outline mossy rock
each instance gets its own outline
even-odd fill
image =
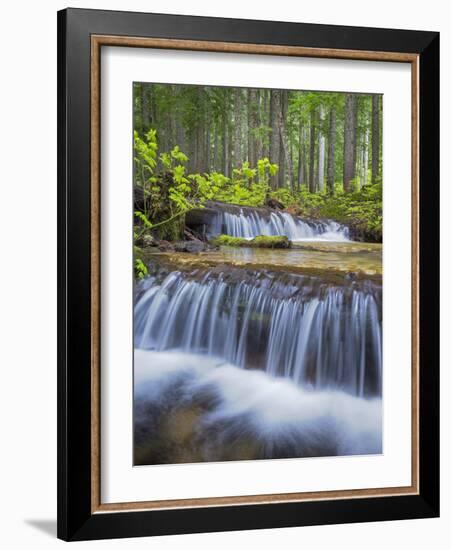
[[[292,242],[285,236],[258,236],[251,240],[252,246],[259,248],[291,248]]]
[[[227,235],[220,235],[213,240],[214,245],[220,245],[242,247],[265,248],[269,248],[286,249],[291,248],[292,244],[288,237],[284,236],[258,236],[250,240],[238,237],[234,237]]]

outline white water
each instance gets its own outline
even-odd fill
[[[166,268],[156,266],[152,275],[138,285],[135,305],[134,428],[134,464],[184,463],[210,461],[378,454],[382,452],[382,426],[381,409],[382,369],[381,288],[372,283],[344,282],[339,286],[309,277],[227,267],[223,270],[195,269],[191,272],[167,272]]]
[[[173,412],[192,408],[201,409],[193,435],[196,441],[197,460],[223,460],[225,450],[253,442],[255,458],[265,458],[362,454],[373,454],[382,452],[381,419],[381,400],[357,398],[336,390],[313,391],[282,378],[275,379],[264,372],[240,369],[215,357],[179,352],[163,352],[135,350],[135,431],[138,435],[138,445],[160,435],[152,431],[158,423],[158,415],[169,417]]]
[[[355,395],[379,395],[382,387],[382,330],[379,316],[380,292],[370,284],[362,287],[318,285],[313,279],[300,277],[279,278],[267,275],[256,276],[242,273],[232,280],[207,272],[188,274],[173,271],[160,282],[149,278],[143,285],[144,290],[135,307],[135,344],[137,348],[163,350],[175,349],[221,358],[241,368],[260,366],[270,375],[288,378],[299,384],[308,384],[317,388],[339,388]]]
[[[285,236],[293,241],[320,240],[340,242],[349,241],[349,232],[348,228],[332,220],[319,221],[305,220],[285,212],[277,212],[273,211],[266,215],[261,214],[258,210],[242,209],[236,212],[224,211],[218,214],[216,221],[209,229],[210,234],[218,234],[222,232],[230,236],[250,239],[260,235],[269,236]]]

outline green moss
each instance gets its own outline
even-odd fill
[[[219,246],[223,245],[228,246],[244,247],[263,248],[275,248],[282,249],[291,248],[292,242],[285,236],[258,236],[250,240],[242,238],[229,236],[230,235],[220,235],[213,240],[214,244]]]
[[[221,246],[221,245],[234,246],[241,246],[245,239],[233,237],[228,235],[222,234],[215,238],[214,238],[212,242],[216,245]]]
[[[251,240],[251,245],[258,248],[290,248],[292,243],[286,236],[258,236]]]
[[[283,204],[290,213],[307,218],[331,219],[347,225],[350,229],[352,238],[356,240],[370,242],[382,242],[382,182],[374,184],[369,184],[349,193],[344,193],[341,185],[336,184],[335,192],[332,196],[326,191],[318,193],[310,193],[305,186],[301,186],[300,190],[293,193],[284,187],[273,192],[269,195]]]

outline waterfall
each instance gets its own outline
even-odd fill
[[[288,213],[275,211],[263,212],[246,208],[236,208],[232,211],[223,211],[218,213],[215,218],[207,229],[207,234],[216,235],[223,233],[234,237],[251,238],[261,235],[270,236],[285,235],[292,241],[303,240],[314,240],[345,241],[349,240],[349,232],[348,228],[332,220],[317,221],[313,220],[304,220]]]
[[[365,399],[332,389],[312,391],[283,377],[275,378],[260,370],[242,369],[217,358],[178,351],[155,351],[136,349],[134,356],[135,389],[134,398],[134,465],[209,461],[240,460],[375,454],[382,453],[382,402],[380,398]]]
[[[182,272],[160,273],[147,279],[139,285],[135,309],[135,347],[155,351],[176,350],[221,358],[233,365],[243,368],[263,368],[270,376],[290,379],[300,386],[309,386],[321,389],[337,388],[357,396],[381,396],[382,368],[381,288],[367,280],[362,283],[350,282],[342,286],[322,282],[306,276],[244,271],[235,267],[224,272],[195,270],[190,273]]]

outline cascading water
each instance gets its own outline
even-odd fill
[[[267,236],[287,236],[291,241],[308,240],[349,241],[349,231],[347,227],[331,220],[318,221],[301,219],[286,212],[272,211],[262,211],[255,209],[235,207],[232,211],[219,210],[206,229],[210,237],[223,233],[234,237],[251,238],[262,235]]]
[[[173,272],[166,276],[151,277],[142,283],[135,309],[135,348],[160,351],[172,349],[224,359],[230,364],[244,368],[263,368],[269,375],[286,378],[298,384],[320,389],[338,388],[356,396],[376,396],[381,394],[382,369],[381,364],[381,289],[369,281],[341,286],[320,283],[316,279],[292,275],[280,275],[231,269],[227,273],[211,271]]]
[[[137,285],[135,311],[134,424],[134,463],[138,465],[187,462],[376,454],[382,452],[381,287],[371,282],[343,281],[342,285],[293,274],[247,270],[231,266],[174,271],[163,264],[154,264],[151,275]]]
[[[134,465],[214,461],[376,454],[382,451],[382,412],[380,399],[362,399],[340,391],[328,390],[310,390],[281,377],[274,378],[261,371],[240,369],[214,357],[176,351],[148,351],[135,349]]]

